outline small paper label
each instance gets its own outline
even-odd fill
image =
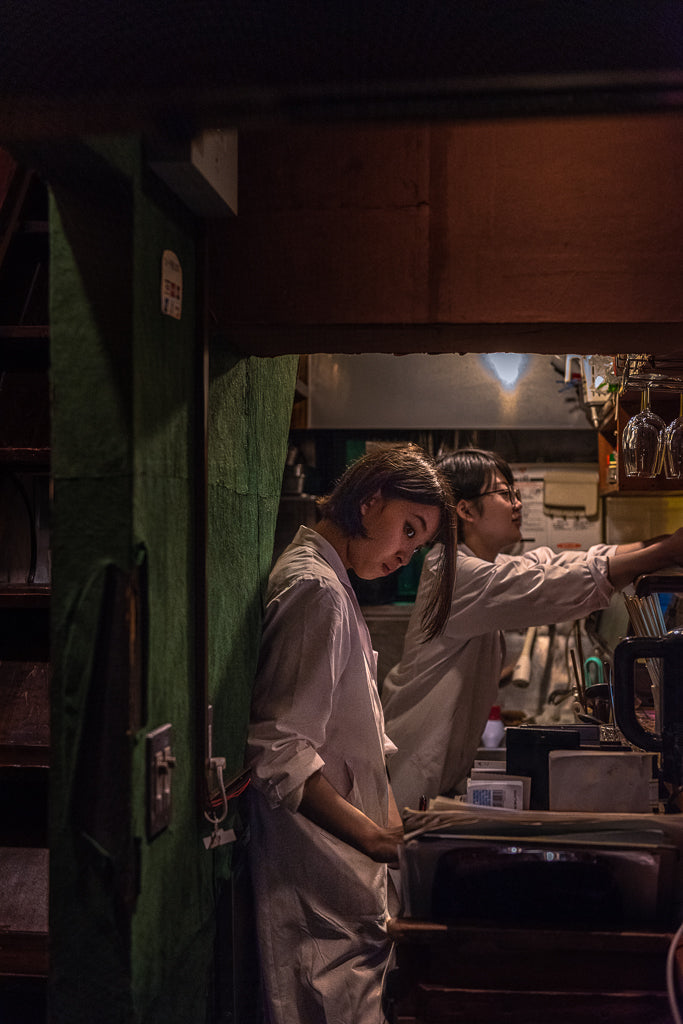
[[[181,320],[182,306],[182,267],[175,253],[169,250],[164,250],[162,258],[161,293],[161,313]]]
[[[230,829],[226,830],[222,829],[218,829],[207,836],[203,837],[203,842],[206,849],[210,850],[223,845],[234,842],[236,838],[234,830]]]

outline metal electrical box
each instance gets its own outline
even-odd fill
[[[152,838],[170,825],[172,810],[172,790],[171,783],[173,770],[176,764],[176,759],[172,752],[172,725],[166,724],[146,735],[147,791],[147,837]]]

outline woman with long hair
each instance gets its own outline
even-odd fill
[[[457,517],[456,581],[447,624],[437,637],[426,642],[419,625],[425,606],[431,604],[437,579],[433,572],[440,556],[438,544],[425,559],[414,609],[407,629],[401,661],[389,671],[381,690],[387,733],[398,748],[388,765],[398,806],[418,809],[421,799],[454,792],[463,782],[472,765],[491,706],[496,703],[504,658],[504,631],[579,619],[608,604],[614,592],[623,588],[641,574],[683,561],[683,529],[669,536],[619,546],[598,544],[585,551],[556,552],[543,546],[516,556],[504,551],[521,541],[522,501],[509,464],[497,453],[468,447],[445,456],[437,463],[452,487]]]

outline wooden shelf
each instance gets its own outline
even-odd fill
[[[600,494],[618,493],[671,493],[683,491],[683,479],[667,479],[663,471],[653,478],[628,477],[625,472],[621,448],[621,440],[624,429],[630,418],[640,411],[642,391],[635,389],[630,389],[619,396],[618,405],[611,408],[598,424],[598,453],[600,476]],[[650,398],[650,408],[668,424],[679,415],[680,396],[670,389],[657,390],[653,385]],[[617,457],[617,482],[609,481],[609,457],[613,452]]]

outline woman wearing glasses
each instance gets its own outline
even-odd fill
[[[449,620],[442,634],[426,643],[419,631],[422,609],[432,590],[433,567],[439,556],[438,545],[425,559],[414,610],[406,634],[402,660],[387,675],[381,692],[387,733],[398,749],[388,764],[397,806],[418,808],[420,798],[452,792],[471,768],[491,706],[495,703],[504,659],[504,631],[582,618],[609,603],[611,595],[641,574],[683,561],[683,531],[651,541],[616,546],[596,545],[586,551],[556,552],[544,546],[514,557],[501,552],[521,540],[522,504],[510,467],[497,453],[467,448],[441,458],[439,467],[451,484],[456,505],[458,546],[455,584]]]

